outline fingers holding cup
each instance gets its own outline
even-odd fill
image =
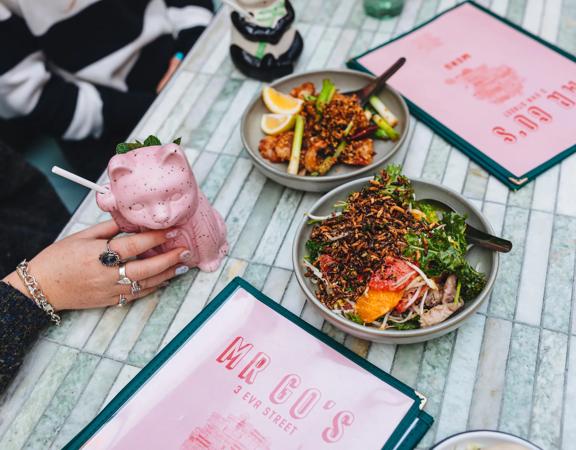
[[[142,281],[159,275],[171,268],[178,267],[178,275],[188,272],[187,262],[191,257],[191,252],[184,248],[176,248],[165,253],[143,259],[132,261],[126,264],[126,276],[132,280]]]

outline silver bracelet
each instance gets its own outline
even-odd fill
[[[22,281],[25,285],[32,299],[40,309],[47,313],[51,320],[58,326],[61,324],[61,319],[47,299],[33,275],[28,272],[28,260],[24,260],[16,267],[16,271]]]

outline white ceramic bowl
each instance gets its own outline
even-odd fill
[[[401,344],[406,344],[425,341],[439,337],[459,327],[473,314],[488,297],[496,277],[499,259],[499,253],[477,247],[473,247],[467,254],[467,258],[471,265],[486,275],[487,284],[477,297],[466,302],[464,307],[443,322],[429,327],[411,330],[380,330],[355,323],[333,312],[318,300],[314,292],[314,287],[309,278],[304,276],[306,269],[302,262],[306,253],[305,244],[309,237],[314,225],[308,225],[308,219],[304,217],[296,232],[293,247],[293,265],[297,279],[307,298],[327,321],[347,333],[357,337],[375,342]],[[417,199],[435,199],[445,203],[461,214],[466,214],[471,225],[490,234],[494,234],[492,227],[483,214],[460,194],[441,185],[422,180],[411,179]],[[349,194],[360,190],[373,177],[368,177],[347,183],[331,191],[318,200],[311,208],[309,212],[314,215],[323,216],[330,214],[334,210],[333,206],[337,201],[346,200]]]
[[[475,444],[488,449],[493,446],[509,444],[515,444],[526,450],[543,450],[535,445],[521,438],[514,435],[502,432],[489,430],[476,430],[461,433],[448,437],[431,448],[431,450],[467,450],[467,445]]]
[[[295,189],[316,192],[325,192],[349,181],[373,172],[386,163],[402,146],[408,133],[410,118],[406,104],[400,94],[387,85],[378,95],[387,106],[399,119],[399,123],[396,128],[400,135],[400,139],[395,142],[389,141],[375,140],[374,145],[375,154],[372,164],[365,166],[353,167],[338,163],[326,176],[304,176],[287,174],[287,163],[273,163],[261,157],[258,147],[260,140],[265,136],[260,127],[262,115],[269,112],[263,102],[259,93],[244,112],[241,123],[241,137],[248,154],[253,161],[256,168],[269,178],[280,184]],[[373,76],[362,72],[344,69],[312,71],[290,75],[275,81],[271,86],[284,93],[289,93],[291,89],[307,81],[313,82],[318,89],[323,79],[328,78],[332,80],[340,91],[344,92],[358,89],[364,86],[372,80]]]

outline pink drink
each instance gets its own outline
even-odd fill
[[[123,232],[133,232],[174,227],[180,231],[178,237],[146,254],[150,255],[165,252],[177,247],[187,247],[194,255],[187,264],[191,267],[198,267],[203,271],[210,272],[216,270],[227,252],[226,227],[222,217],[210,204],[199,188],[184,153],[177,144],[171,143],[160,146],[152,146],[140,148],[112,157],[108,165],[110,184],[105,186],[109,191],[104,194],[98,193],[96,197],[97,203],[101,209],[110,213]]]

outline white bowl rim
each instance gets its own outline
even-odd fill
[[[305,216],[296,230],[292,248],[293,269],[299,284],[308,299],[317,307],[334,319],[343,326],[342,330],[348,333],[350,328],[376,337],[397,338],[400,342],[401,338],[414,338],[437,334],[469,318],[481,305],[487,299],[496,279],[499,263],[499,255],[497,251],[492,252],[492,263],[493,269],[488,278],[484,288],[466,309],[433,326],[411,330],[381,330],[358,324],[334,313],[319,300],[314,293],[306,286],[298,264],[297,256],[299,243],[298,238],[307,224],[307,219]],[[458,192],[441,184],[418,178],[412,178],[408,177],[411,181],[415,181],[433,186],[454,195],[477,215],[490,234],[494,234],[493,228],[482,212]],[[353,180],[341,185],[325,194],[310,207],[308,211],[313,211],[323,203],[326,197],[330,196],[336,191],[345,191],[355,184],[363,185],[374,177],[372,176]]]
[[[390,86],[386,84],[385,88],[397,97],[400,104],[404,112],[406,119],[403,132],[394,146],[384,159],[378,161],[374,161],[370,164],[366,166],[358,166],[353,171],[349,172],[332,175],[325,175],[316,177],[308,176],[303,176],[290,174],[264,162],[262,156],[248,145],[244,130],[247,125],[248,116],[247,112],[253,107],[260,97],[260,93],[256,94],[244,111],[241,119],[240,128],[240,132],[242,143],[248,154],[255,163],[266,171],[269,171],[278,176],[289,180],[308,181],[312,181],[318,183],[328,183],[346,180],[352,177],[356,177],[379,167],[391,158],[403,145],[410,131],[411,121],[411,117],[406,102],[401,94]],[[375,79],[374,75],[362,71],[342,68],[325,68],[327,69],[312,70],[294,73],[288,75],[273,81],[269,86],[273,87],[279,84],[301,76],[327,73],[334,72],[342,74],[350,74],[363,76],[369,79]]]
[[[508,432],[498,430],[480,429],[473,430],[469,430],[457,433],[447,437],[433,445],[430,450],[438,449],[439,446],[443,444],[450,443],[449,441],[460,436],[465,435],[470,435],[471,439],[473,439],[475,434],[482,433],[490,433],[505,436],[509,436],[521,441],[531,446],[535,449],[542,450],[539,446],[521,437]]]

